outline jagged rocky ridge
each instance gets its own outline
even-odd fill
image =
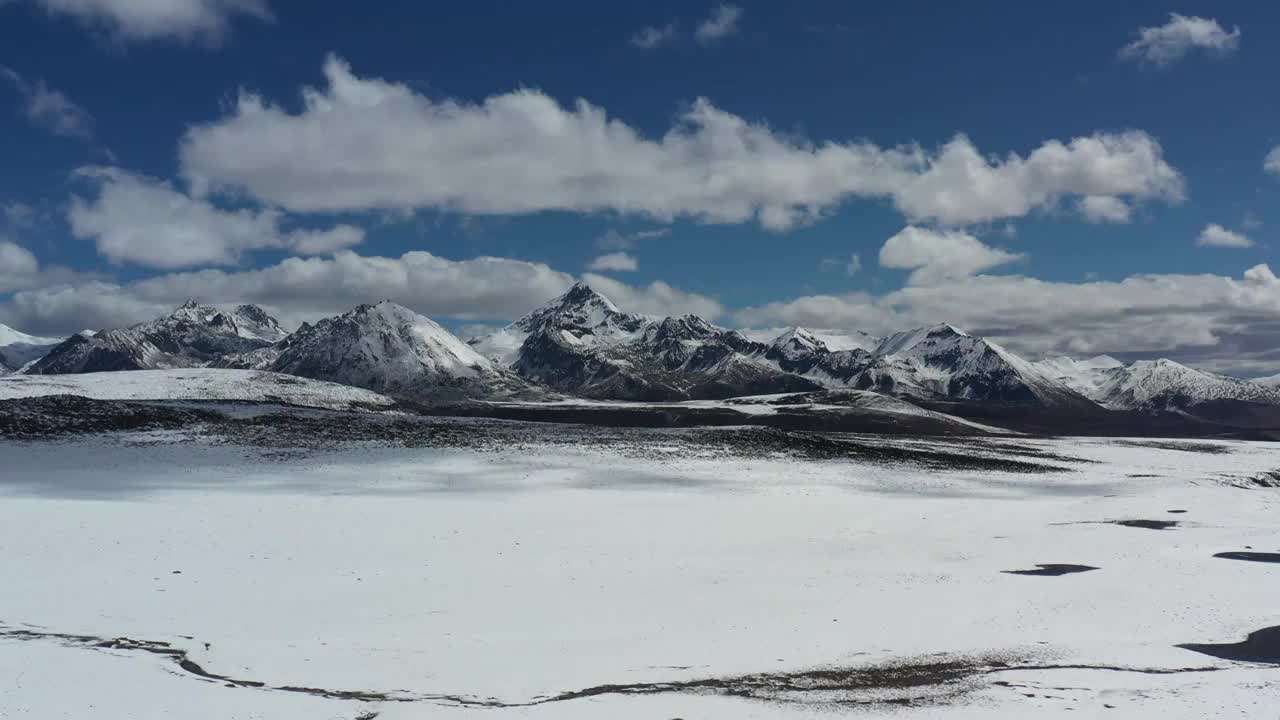
[[[471,341],[475,349],[529,379],[583,397],[636,400],[716,399],[747,395],[829,389],[867,389],[911,400],[1014,403],[1041,406],[1093,406],[1092,402],[998,346],[941,324],[884,338],[875,350],[831,350],[815,335],[797,327],[768,343],[753,341],[735,331],[717,327],[695,316],[659,319],[625,313],[581,282],[566,294],[494,334]]]
[[[578,283],[564,295],[489,336],[471,341],[474,349],[524,377],[563,392],[587,398],[656,401],[723,398],[748,395],[819,390],[819,384],[783,370],[762,358],[768,347],[735,331],[719,328],[694,315],[659,319],[625,312],[585,284]]]
[[[107,371],[198,367],[212,364],[231,354],[246,352],[268,346],[283,339],[287,334],[274,319],[261,308],[253,305],[242,305],[227,313],[189,300],[170,314],[155,320],[126,328],[76,334],[52,348],[46,355],[26,368],[26,374],[63,374]]]

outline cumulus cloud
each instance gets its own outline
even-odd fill
[[[1280,347],[1280,282],[1266,264],[1249,268],[1240,278],[1208,274],[1135,275],[1119,281],[1053,282],[1018,275],[959,278],[928,285],[913,285],[879,296],[863,293],[809,296],[747,308],[735,314],[735,321],[748,326],[795,325],[859,329],[878,334],[943,321],[992,338],[1030,357],[1059,354],[1169,355],[1222,371],[1247,373],[1258,359]]]
[[[670,236],[670,230],[666,228],[660,228],[651,230],[640,231],[629,233],[622,233],[614,229],[610,229],[595,239],[594,244],[600,250],[612,251],[625,250],[632,248],[638,241],[642,240]]]
[[[624,252],[615,252],[599,256],[593,259],[586,268],[591,271],[604,271],[625,272],[638,270],[638,260],[633,256]]]
[[[4,224],[16,228],[25,228],[34,225],[41,217],[41,213],[34,207],[26,203],[18,201],[13,201],[0,205],[0,218],[3,218]]]
[[[1264,157],[1264,170],[1269,173],[1276,174],[1280,174],[1280,146],[1276,146]]]
[[[164,181],[110,167],[85,167],[76,174],[95,183],[96,196],[90,201],[75,196],[66,215],[74,236],[95,241],[99,253],[116,263],[126,262],[167,269],[208,265],[231,265],[239,262],[243,252],[268,248],[287,248],[299,254],[326,254],[360,243],[364,235],[363,230],[347,224],[324,230],[281,231],[281,213],[270,209],[223,209],[203,199],[193,199]]]
[[[592,273],[585,273],[581,279],[626,311],[658,316],[674,316],[692,313],[710,321],[716,320],[724,312],[721,304],[713,298],[681,290],[661,281],[656,281],[646,286],[632,286],[608,277]]]
[[[823,258],[819,263],[819,269],[823,272],[829,272],[842,271],[847,275],[852,276],[857,274],[861,270],[862,266],[861,258],[858,253],[852,253],[847,259],[837,258]]]
[[[455,261],[425,252],[410,252],[397,257],[363,256],[344,250],[329,258],[290,258],[260,269],[233,271],[214,269],[168,273],[128,283],[94,281],[36,287],[18,292],[0,306],[0,322],[36,334],[65,334],[85,328],[117,327],[152,319],[191,297],[213,304],[231,305],[248,302],[262,304],[289,325],[341,313],[360,303],[389,299],[432,317],[476,321],[512,319],[566,291],[576,279],[544,264],[491,256]],[[583,278],[627,310],[664,315],[694,312],[713,318],[721,313],[720,305],[708,297],[680,290],[660,281],[638,288],[599,275],[587,274]]]
[[[722,4],[715,8],[709,17],[702,21],[695,30],[695,38],[700,44],[707,45],[717,42],[738,32],[738,23],[743,13],[743,9],[739,6],[728,4]]]
[[[0,238],[0,292],[10,291],[16,288],[27,287],[30,280],[38,271],[38,263],[36,257],[31,252],[15,243]]]
[[[1122,199],[1112,196],[1097,196],[1089,195],[1080,199],[1079,204],[1080,213],[1091,223],[1126,223],[1130,220],[1131,209]]]
[[[1021,259],[1022,255],[991,247],[969,234],[961,231],[947,231],[908,226],[887,240],[879,252],[879,264],[887,268],[912,270],[907,282],[912,285],[936,283],[943,280],[965,277]]]
[[[93,135],[93,118],[88,112],[61,92],[48,87],[42,79],[28,80],[17,72],[7,67],[0,66],[0,77],[5,77],[13,84],[22,99],[24,113],[31,122],[58,136],[87,139]]]
[[[53,15],[69,16],[92,28],[106,31],[112,38],[123,41],[169,39],[217,44],[225,37],[234,18],[243,17],[270,22],[272,16],[266,0],[31,0]]]
[[[0,294],[29,288],[53,286],[71,282],[91,280],[94,275],[76,272],[60,266],[43,267],[32,252],[3,236],[0,236]]]
[[[629,40],[632,45],[641,49],[654,49],[672,43],[676,36],[677,25],[673,22],[660,27],[650,26],[643,28],[632,35]]]
[[[1135,39],[1118,51],[1121,58],[1154,64],[1160,66],[1166,66],[1183,58],[1192,50],[1201,49],[1220,56],[1232,53],[1238,48],[1241,35],[1240,27],[1234,27],[1229,33],[1215,19],[1171,13],[1168,22],[1161,26],[1140,28]]]
[[[1254,246],[1254,241],[1242,233],[1229,230],[1218,224],[1210,224],[1205,227],[1197,238],[1196,245],[1201,246],[1232,248],[1248,248]]]
[[[668,223],[681,216],[708,223],[756,223],[779,232],[816,220],[851,198],[889,199],[910,221],[962,225],[1023,216],[1074,195],[1176,202],[1183,198],[1183,177],[1165,161],[1160,143],[1143,132],[1100,133],[1065,141],[1049,140],[1026,155],[989,156],[962,134],[934,151],[914,145],[886,148],[864,141],[811,143],[719,109],[706,99],[694,101],[663,136],[652,139],[582,99],[567,108],[540,91],[527,89],[491,96],[477,104],[456,100],[434,101],[401,84],[356,76],[345,62],[331,55],[324,64],[325,88],[304,88],[302,110],[296,113],[244,91],[227,117],[190,128],[180,144],[181,168],[198,194],[227,190],[294,211],[411,210],[427,208],[474,214],[518,215],[551,210],[636,215]]]

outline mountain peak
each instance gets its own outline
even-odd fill
[[[951,324],[943,322],[932,325],[927,328],[929,336],[937,337],[938,336],[952,336],[969,337],[969,334]]]
[[[891,355],[908,351],[925,341],[945,341],[971,337],[966,333],[947,323],[939,323],[932,325],[918,328],[893,334],[885,338],[875,353],[879,355]]]
[[[552,304],[562,308],[571,307],[578,307],[595,304],[599,304],[612,312],[620,312],[618,308],[606,297],[595,290],[585,282],[579,281],[574,284],[566,293],[555,300]]]
[[[813,347],[823,342],[809,330],[800,326],[796,326],[789,329],[772,340],[770,344],[776,346],[780,346],[789,344],[793,342],[806,346]]]

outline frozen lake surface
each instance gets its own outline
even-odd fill
[[[601,718],[1074,717],[1266,717],[1280,706],[1280,649],[1273,634],[1248,637],[1280,623],[1280,564],[1247,556],[1280,553],[1280,491],[1251,479],[1280,468],[1280,445],[1223,441],[983,440],[962,451],[1062,469],[1054,472],[947,469],[912,463],[697,452],[650,432],[634,442],[554,443],[445,449],[348,444],[286,453],[176,430],[0,443],[0,677],[0,718]],[[898,449],[931,448],[936,440],[884,437],[867,442]]]

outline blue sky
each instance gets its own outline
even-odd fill
[[[504,322],[598,266],[587,279],[635,310],[658,313],[694,311],[744,329],[810,325],[877,332],[945,319],[1032,354],[1168,355],[1239,374],[1280,372],[1280,286],[1270,268],[1280,177],[1264,168],[1267,154],[1280,143],[1280,107],[1272,76],[1280,55],[1280,8],[1264,3],[1079,3],[1068,10],[1042,3],[994,2],[963,10],[952,3],[544,3],[292,2],[278,0],[11,0],[0,8],[0,261],[0,322],[42,334],[142,320],[188,294],[215,303],[258,301],[296,322],[388,296],[459,328]]]

